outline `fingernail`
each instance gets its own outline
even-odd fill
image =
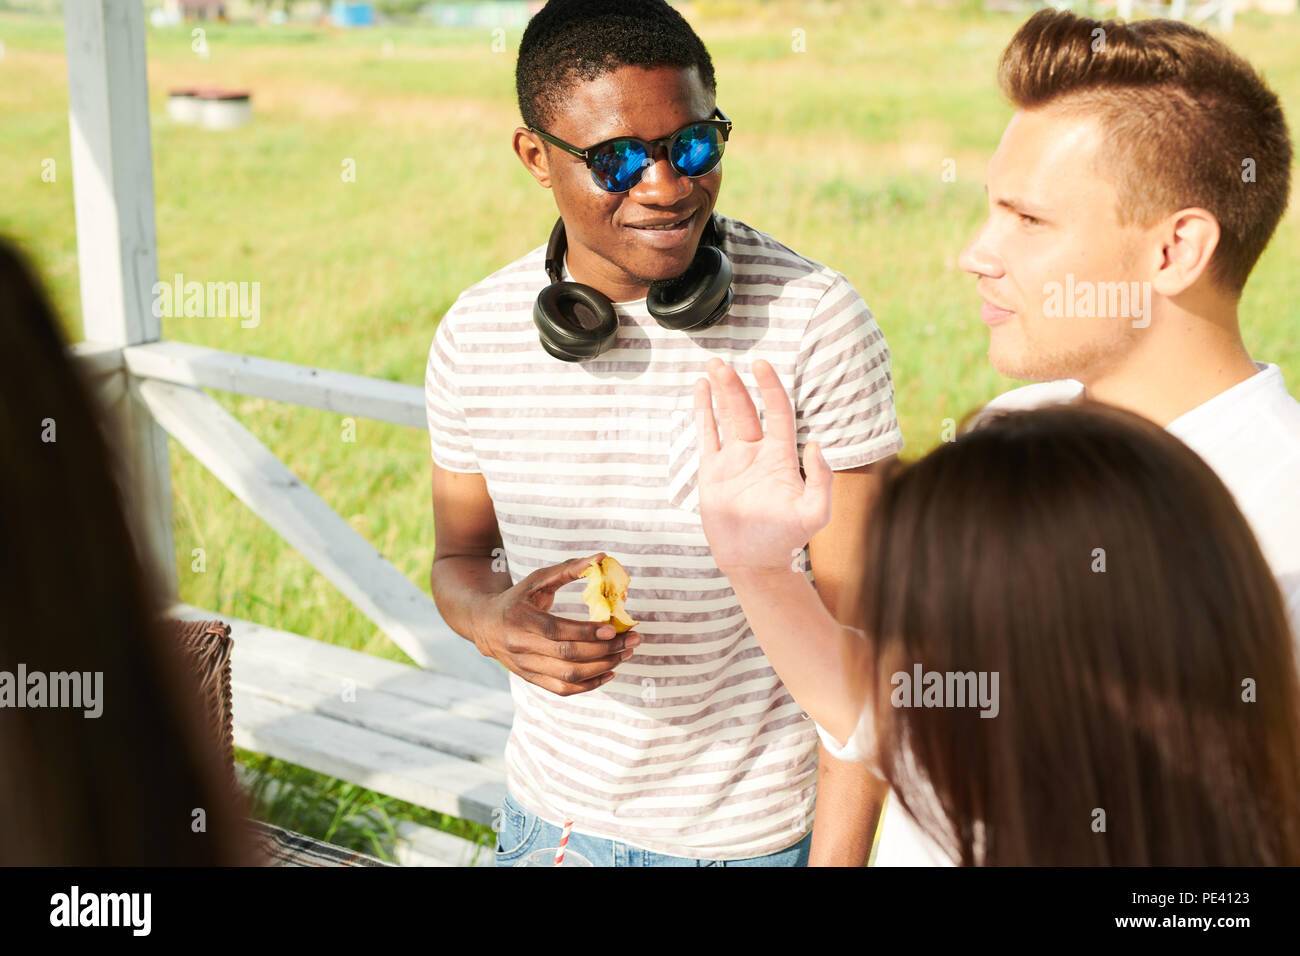
[[[612,627],[602,627],[598,629],[597,636],[600,638],[605,639],[612,638],[616,632]]]
[[[634,647],[640,644],[642,639],[641,639],[640,635],[635,634],[631,634],[626,637],[625,646],[630,647]]]
[[[625,650],[622,655],[622,659],[626,660],[631,657],[634,652],[630,647],[629,649]]]

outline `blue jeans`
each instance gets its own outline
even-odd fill
[[[582,834],[575,830],[571,832],[566,849],[575,851],[596,866],[762,866],[766,867],[807,866],[812,834],[808,833],[797,843],[786,849],[767,855],[735,860],[707,860],[661,854],[616,841]],[[520,806],[507,794],[501,808],[499,830],[497,834],[495,866],[511,866],[536,849],[557,847],[563,828],[545,821]]]

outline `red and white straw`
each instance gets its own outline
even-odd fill
[[[571,829],[573,825],[573,821],[569,818],[564,825],[561,838],[559,842],[553,866],[558,866],[562,865],[565,849],[570,836]]]

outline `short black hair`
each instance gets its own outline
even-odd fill
[[[623,66],[659,66],[696,67],[706,90],[716,97],[716,83],[712,61],[702,41],[683,17],[664,0],[550,0],[528,23],[520,43],[516,68],[516,90],[520,112],[525,125],[546,130],[573,82],[593,80]]]

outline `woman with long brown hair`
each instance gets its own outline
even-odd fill
[[[136,552],[102,424],[37,279],[16,251],[0,241],[0,444],[5,458],[0,471],[0,865],[192,865],[257,863],[239,798],[221,764],[215,739],[203,726],[196,699],[198,682],[157,626],[161,590]],[[50,706],[71,699],[66,691],[75,684],[79,706]]]
[[[702,520],[718,564],[728,576],[762,647],[797,702],[816,720],[831,751],[871,761],[893,788],[880,853],[888,851],[890,814],[900,811],[942,860],[962,864],[1251,865],[1300,863],[1300,697],[1295,650],[1279,590],[1248,525],[1222,482],[1201,459],[1156,424],[1106,405],[1080,404],[993,416],[890,476],[864,532],[868,557],[837,616],[862,630],[838,624],[788,557],[830,520],[830,472],[812,442],[805,449],[801,477],[790,401],[769,365],[753,363],[764,404],[766,435],[740,378],[719,359],[696,387]],[[711,402],[716,391],[723,427],[720,441]]]

